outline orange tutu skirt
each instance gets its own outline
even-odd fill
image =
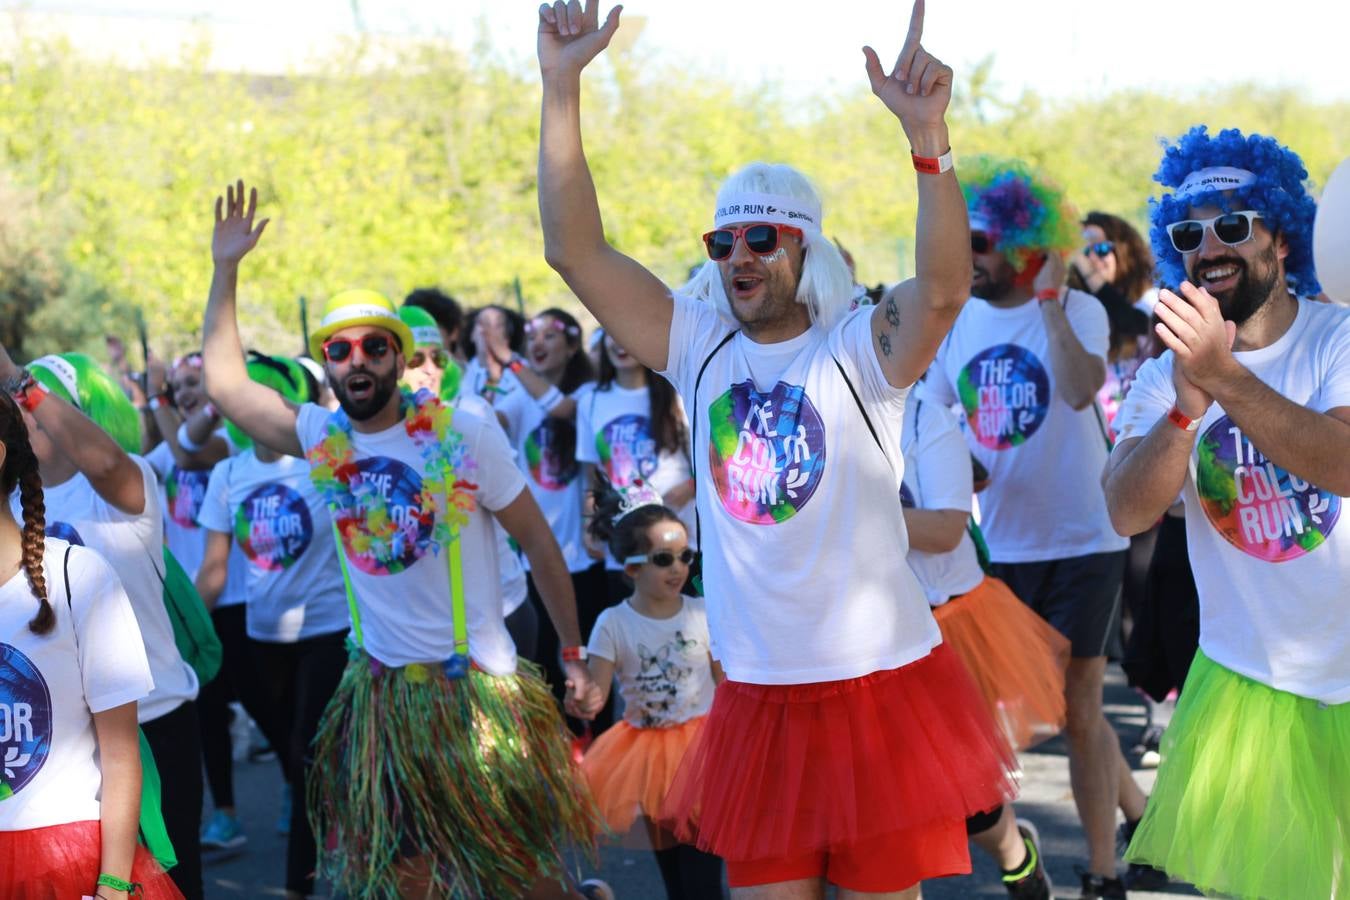
[[[1070,641],[1028,607],[1001,580],[988,576],[973,590],[933,609],[945,642],[958,653],[977,684],[995,718],[1005,730],[1012,745],[1021,750],[1053,737],[1063,729],[1066,717],[1065,674],[1070,654]]]
[[[662,728],[637,728],[624,721],[617,723],[594,741],[582,761],[582,769],[605,822],[621,843],[627,846],[661,849],[677,842],[666,830],[640,823],[642,827],[635,828],[639,815],[656,821],[681,761],[703,727],[705,715],[674,726]]]
[[[74,900],[94,893],[100,870],[101,827],[99,821],[83,821],[62,825],[0,833],[0,896],[10,900]],[[182,894],[144,846],[136,845],[131,880],[142,884],[142,891],[136,896],[147,900],[182,900]]]

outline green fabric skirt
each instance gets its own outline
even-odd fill
[[[1198,651],[1174,717],[1162,740],[1162,765],[1144,817],[1127,852],[1127,860],[1154,866],[1209,893],[1253,900],[1296,900],[1350,896],[1350,702],[1333,706],[1274,689],[1225,668]]]

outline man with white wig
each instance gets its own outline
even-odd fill
[[[677,386],[691,419],[709,622],[728,680],[720,686],[704,734],[685,756],[665,809],[680,837],[725,858],[736,898],[819,898],[831,882],[843,897],[913,897],[919,880],[969,871],[965,819],[998,806],[1013,793],[1011,754],[957,657],[942,642],[921,588],[905,562],[907,541],[899,493],[903,462],[899,439],[905,400],[965,302],[971,265],[965,205],[952,167],[945,113],[951,97],[952,71],[921,47],[923,4],[917,1],[903,50],[888,76],[873,49],[863,49],[872,90],[899,119],[918,174],[917,277],[900,285],[881,306],[851,310],[852,278],[837,248],[822,233],[822,203],[807,179],[786,165],[751,164],[723,184],[704,243],[710,259],[683,292],[673,293],[646,269],[608,244],[581,142],[580,72],[605,48],[620,24],[618,7],[601,24],[594,0],[541,6],[538,45],[543,84],[539,190],[547,259],[614,339]]]

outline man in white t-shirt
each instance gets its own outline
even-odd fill
[[[918,278],[898,287],[892,304],[850,312],[853,282],[837,248],[822,234],[820,198],[804,177],[787,166],[751,165],[723,185],[705,244],[710,258],[681,295],[606,242],[594,187],[583,155],[579,122],[580,75],[619,27],[617,7],[601,25],[594,2],[581,12],[546,5],[540,9],[538,52],[543,79],[540,201],[547,259],[618,344],[676,385],[690,416],[710,631],[729,680],[719,687],[707,728],[677,776],[672,817],[680,821],[691,804],[701,808],[696,838],[699,847],[725,857],[734,896],[817,897],[827,881],[840,886],[840,896],[913,896],[917,880],[969,869],[962,806],[942,799],[957,781],[983,810],[999,804],[1006,788],[997,754],[963,745],[984,723],[962,698],[969,680],[957,663],[954,675],[921,589],[904,561],[906,543],[899,493],[901,458],[898,439],[905,398],[965,301],[969,263],[964,205],[950,163],[946,117],[952,71],[921,47],[922,5],[917,5],[901,57],[889,78],[869,48],[866,67],[874,92],[898,118],[918,168]],[[948,727],[953,706],[971,730],[933,747],[917,726],[894,739],[906,759],[886,759],[887,737],[947,687],[955,690],[930,717],[936,730]],[[945,771],[912,797],[903,786],[938,756],[972,760],[972,771]],[[876,726],[875,741],[851,740],[846,721],[863,730]],[[791,716],[817,723],[797,731],[785,724]],[[791,713],[769,725],[772,709]],[[866,791],[840,789],[843,784],[867,784]]]
[[[1128,821],[1139,821],[1146,798],[1134,783],[1102,706],[1107,652],[1117,634],[1127,540],[1112,530],[1098,480],[1110,446],[1095,396],[1104,382],[1110,330],[1106,312],[1095,296],[1064,288],[1065,270],[1061,255],[1077,245],[1076,219],[1058,190],[1018,161],[981,159],[963,177],[970,217],[973,261],[972,292],[979,300],[966,306],[939,352],[922,392],[946,405],[961,405],[970,450],[989,473],[990,483],[980,496],[981,522],[994,572],[1028,605],[1072,641],[1072,658],[1066,674],[1066,730],[1072,787],[1087,840],[1090,861],[1083,882],[1083,897],[1116,897],[1125,893],[1116,870],[1116,808],[1123,808]]]
[[[1211,137],[1202,125],[1169,146],[1155,179],[1169,192],[1153,203],[1153,249],[1164,281],[1180,289],[1160,291],[1156,332],[1168,350],[1144,365],[1117,418],[1121,436],[1107,470],[1106,491],[1112,522],[1123,535],[1146,530],[1182,493],[1190,558],[1200,602],[1200,646],[1162,747],[1163,767],[1128,855],[1220,895],[1327,898],[1350,876],[1350,722],[1350,529],[1339,521],[1350,489],[1350,310],[1298,298],[1319,292],[1311,251],[1314,209],[1301,160],[1273,138],[1228,130]]]
[[[313,404],[297,405],[247,378],[234,311],[239,262],[255,245],[267,221],[255,224],[256,190],[245,200],[242,181],[217,202],[213,252],[215,270],[204,326],[204,356],[212,397],[225,415],[263,446],[310,460],[312,478],[330,506],[351,605],[354,655],[315,742],[311,818],[318,834],[334,834],[336,849],[322,870],[340,891],[354,895],[515,896],[580,896],[559,889],[566,843],[592,841],[597,814],[581,790],[548,689],[530,668],[520,668],[503,621],[494,519],[520,544],[560,636],[567,678],[580,689],[590,690],[570,583],[560,550],[514,462],[499,429],[467,412],[447,408],[428,392],[408,396],[397,387],[414,339],[388,299],[372,291],[346,291],[329,298],[309,349],[322,359],[341,408],[334,413]],[[349,752],[378,762],[381,775],[373,786],[351,777]],[[368,842],[379,834],[398,836],[395,852]],[[474,820],[448,813],[472,806]],[[529,824],[517,820],[526,807],[534,812]]]

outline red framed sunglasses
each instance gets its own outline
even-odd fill
[[[389,336],[377,334],[367,334],[357,341],[347,338],[332,338],[322,344],[323,355],[328,362],[341,363],[349,359],[357,347],[366,359],[376,361],[383,359],[393,348]]]
[[[779,224],[753,224],[744,226],[716,229],[704,234],[703,239],[710,259],[717,261],[724,260],[732,256],[737,238],[743,240],[748,250],[758,255],[764,255],[774,252],[779,246],[782,234],[794,235],[799,241],[803,238],[802,230],[794,226]]]

